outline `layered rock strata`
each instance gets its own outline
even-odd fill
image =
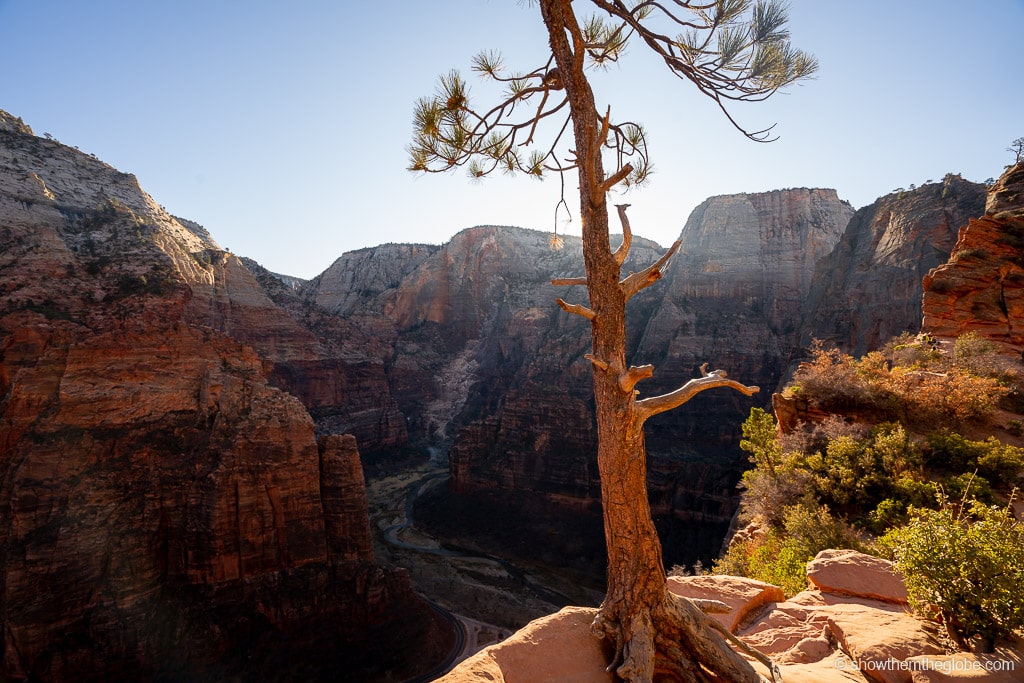
[[[984,215],[970,220],[960,230],[956,244],[948,261],[929,272],[924,279],[923,312],[922,327],[936,336],[954,337],[971,330],[991,340],[1018,346],[1024,345],[1024,163],[1019,163],[1007,171],[989,190]]]
[[[903,332],[919,332],[921,319],[922,280],[930,270],[947,261],[957,239],[958,230],[971,219],[981,214],[984,207],[985,186],[964,180],[958,175],[949,174],[939,183],[929,183],[915,189],[899,191],[883,197],[856,212],[833,250],[815,265],[810,294],[801,323],[801,344],[806,347],[816,338],[833,344],[858,357],[877,348]]]
[[[679,521],[679,529],[714,529],[714,536],[721,539],[737,504],[735,483],[747,460],[738,449],[739,427],[752,405],[765,404],[771,388],[781,382],[799,343],[799,326],[812,280],[813,264],[832,249],[854,211],[830,189],[795,189],[756,194],[713,197],[694,210],[681,233],[682,247],[667,271],[660,299],[648,316],[637,316],[641,326],[634,363],[653,363],[656,376],[638,385],[642,396],[669,391],[698,375],[703,362],[747,384],[762,386],[762,394],[751,399],[727,390],[706,392],[680,408],[652,419],[647,428],[648,451],[652,454],[652,505]]]
[[[314,337],[273,304],[235,257],[220,250],[201,228],[170,217],[127,175],[0,116],[0,617],[4,625],[0,678],[7,680],[178,680],[271,679],[299,671],[314,676],[333,671],[410,671],[394,643],[430,656],[432,615],[413,595],[406,574],[373,565],[361,468],[354,438],[335,435],[316,440],[313,420],[297,399],[272,385],[275,369],[318,360]]]
[[[303,291],[305,298],[325,313],[338,313],[379,331],[393,395],[406,419],[411,439],[449,450],[454,490],[503,492],[535,496],[586,510],[598,500],[589,362],[589,330],[584,321],[559,310],[555,297],[586,303],[583,287],[554,288],[550,279],[583,274],[580,240],[567,237],[564,251],[551,251],[544,233],[485,225],[461,232],[441,247],[387,245],[346,255]],[[683,384],[705,360],[752,384],[777,385],[798,341],[798,326],[814,263],[833,246],[853,211],[830,190],[804,190],[715,198],[702,205],[683,231],[683,246],[662,283],[648,289],[629,304],[629,351],[635,362],[655,362],[657,375],[638,387],[648,395]],[[675,416],[661,416],[649,429],[651,505],[671,547],[715,547],[736,505],[735,482],[743,459],[735,448],[739,425],[751,402],[734,396],[699,399]],[[659,246],[637,239],[624,270],[639,270],[665,252]]]

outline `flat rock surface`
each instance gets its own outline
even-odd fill
[[[820,552],[807,566],[807,575],[810,582],[821,591],[836,594],[870,598],[888,602],[907,603],[907,591],[901,578],[895,574],[890,561],[851,550],[828,549]]]

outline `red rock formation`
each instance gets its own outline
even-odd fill
[[[954,337],[971,330],[992,340],[1017,346],[1024,346],[1024,163],[1019,163],[1005,173],[989,191],[985,216],[972,220],[960,230],[957,242],[949,261],[928,273],[924,279],[923,312],[923,329],[937,336]]]
[[[313,338],[271,305],[232,256],[214,252],[205,236],[167,215],[129,177],[82,153],[0,124],[0,619],[4,623],[0,678],[7,680],[208,680],[304,677],[365,670],[408,672],[408,660],[394,656],[399,642],[426,668],[438,637],[425,635],[435,620],[412,593],[406,574],[373,566],[363,481],[354,439],[331,436],[316,442],[313,421],[298,399],[270,385],[266,370],[275,363],[310,357],[302,346]]]

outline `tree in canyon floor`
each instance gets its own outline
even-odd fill
[[[501,90],[494,104],[484,109],[471,104],[467,83],[456,70],[442,76],[435,94],[416,102],[410,170],[436,173],[463,167],[475,179],[498,171],[543,176],[553,173],[561,176],[564,206],[564,173],[578,172],[585,277],[556,280],[555,285],[586,285],[589,303],[557,302],[566,311],[586,318],[591,323],[593,380],[598,432],[598,459],[608,560],[606,596],[592,627],[596,635],[612,640],[615,654],[609,668],[626,681],[650,681],[657,675],[687,681],[759,681],[757,671],[729,645],[749,650],[705,613],[725,606],[715,601],[690,601],[669,593],[659,539],[651,517],[646,488],[646,458],[643,427],[647,418],[675,408],[706,389],[728,387],[749,395],[759,390],[702,367],[702,376],[665,395],[640,398],[635,385],[653,374],[652,366],[628,366],[626,356],[625,307],[629,299],[661,278],[662,270],[679,246],[678,240],[651,266],[622,276],[621,269],[632,244],[625,203],[616,206],[623,233],[622,242],[613,250],[609,234],[608,194],[616,187],[629,188],[646,182],[650,167],[645,131],[638,123],[614,120],[609,106],[599,111],[590,82],[591,67],[617,63],[629,41],[641,41],[661,59],[671,74],[691,84],[713,101],[740,132],[755,141],[769,141],[770,129],[747,131],[729,112],[731,102],[764,100],[781,88],[812,74],[818,65],[813,57],[790,46],[785,6],[773,0],[719,0],[714,2],[591,0],[537,0],[551,49],[542,65],[532,71],[508,72],[497,52],[483,52],[473,59],[471,69]],[[582,16],[582,7],[593,5],[594,15]],[[778,670],[761,656],[775,678]]]

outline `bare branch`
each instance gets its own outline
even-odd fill
[[[551,280],[551,284],[555,286],[571,286],[578,285],[587,286],[587,279],[584,277],[575,277],[573,278],[557,278]]]
[[[677,240],[662,257],[646,268],[636,273],[631,273],[619,283],[625,295],[627,300],[662,277],[662,269],[680,247],[681,241]]]
[[[624,373],[620,375],[618,383],[620,388],[627,393],[633,390],[633,389],[638,382],[651,377],[654,370],[653,365],[648,365],[639,366],[632,366]]]
[[[577,304],[571,304],[566,302],[560,298],[556,299],[556,301],[561,308],[567,312],[576,314],[586,318],[591,321],[596,317],[596,313],[590,308]]]
[[[616,206],[622,227],[623,233],[623,238],[622,242],[616,250],[613,255],[615,261],[621,267],[628,256],[632,240],[632,235],[629,222],[626,214],[626,210],[631,205],[627,204],[620,204]]]
[[[632,165],[627,163],[621,167],[612,175],[599,185],[599,190],[602,194],[605,193],[628,176],[634,169]]]
[[[675,408],[692,399],[695,395],[711,388],[726,387],[734,389],[748,396],[758,392],[760,387],[754,386],[748,386],[725,377],[725,372],[716,370],[702,377],[692,379],[678,389],[669,393],[636,401],[635,406],[643,420]]]
[[[603,146],[607,140],[610,123],[610,105],[606,111],[605,115],[602,120],[602,128],[595,145],[597,151],[599,152],[601,146]]]
[[[609,367],[608,363],[597,358],[593,354],[587,353],[589,354],[585,354],[584,358],[591,361],[592,364],[603,371],[607,371]]]

